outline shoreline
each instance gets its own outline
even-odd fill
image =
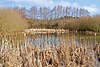
[[[27,29],[24,31],[28,34],[29,33],[33,34],[38,33],[46,34],[44,33],[69,33],[69,30],[61,29]]]
[[[76,33],[80,32],[78,33],[83,33],[93,35],[97,36],[95,35],[100,35],[100,33],[99,32],[87,31],[82,31],[72,30],[72,31],[65,29],[27,29],[23,31],[28,34],[41,34],[54,33],[60,34],[61,33],[70,33],[71,32]]]

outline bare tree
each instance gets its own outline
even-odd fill
[[[21,13],[24,18],[27,17],[27,9],[24,7],[23,6],[20,10]]]
[[[73,10],[73,17],[77,18],[79,13],[79,9],[76,7],[74,7]]]
[[[38,8],[35,6],[31,7],[28,11],[25,7],[21,7],[23,8],[16,6],[18,7],[14,7],[15,10],[20,11],[23,16],[24,17],[29,18],[34,20],[39,19],[43,19],[47,20],[51,18],[54,19],[61,18],[62,17],[66,17],[64,16],[69,17],[71,17],[69,16],[77,18],[78,17],[85,16],[89,16],[89,14],[88,10],[81,8],[80,9],[77,7],[73,7],[73,8],[69,6],[64,7],[60,5],[57,6],[54,6],[53,9],[51,9],[48,7],[42,7]]]
[[[79,16],[79,8],[77,6],[76,11],[76,18],[80,17]]]
[[[51,10],[53,16],[52,16],[54,19],[57,18],[57,6],[53,6],[55,7]]]
[[[36,6],[34,6],[30,8],[30,14],[31,18],[35,20],[37,18],[37,14],[38,10]]]
[[[39,15],[39,19],[42,19],[43,17],[43,8],[41,6],[39,9],[39,13],[38,11]]]
[[[57,7],[57,18],[60,18],[62,14],[63,11],[63,7],[59,5]]]
[[[43,9],[43,19],[46,19],[47,20],[49,16],[49,8],[45,7]]]
[[[66,16],[68,16],[69,17],[71,13],[71,7],[67,6],[66,9]]]
[[[84,11],[85,15],[85,16],[89,16],[90,12],[87,10]]]

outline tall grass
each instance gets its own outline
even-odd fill
[[[17,33],[13,36],[12,34],[8,35],[1,34],[2,39],[1,37],[0,39],[2,40],[0,40],[2,45],[0,47],[0,66],[3,67],[95,67],[96,63],[96,56],[97,58],[96,54],[99,50],[100,52],[100,45],[96,46],[93,51],[93,48],[84,47],[80,46],[76,46],[75,42],[70,45],[68,42],[66,45],[61,44],[63,45],[53,46],[55,45],[46,45],[46,43],[44,47],[43,45],[41,46],[40,46],[36,45],[38,46],[33,45],[30,43],[25,39],[22,38],[26,38],[28,37],[24,34],[26,33]],[[16,41],[14,38],[19,38],[17,42]]]
[[[21,15],[18,11],[8,8],[0,8],[0,32],[10,32],[20,30],[27,28],[27,24],[26,21]]]
[[[74,29],[82,31],[94,31],[99,32],[100,30],[99,31],[100,27],[100,20],[97,19],[100,19],[99,15],[98,17],[96,16],[94,17],[82,17],[78,19],[73,22],[75,26],[75,28]]]

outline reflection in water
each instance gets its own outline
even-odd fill
[[[76,44],[78,46],[86,46],[91,47],[95,46],[96,43],[100,43],[100,36],[99,35],[97,36],[91,35],[89,34],[85,35],[87,34],[77,33],[78,34],[72,33],[67,33],[59,34],[53,33],[55,34],[38,34],[34,35],[37,37],[33,38],[32,36],[28,36],[29,43],[30,42],[32,43],[30,44],[37,45],[57,45],[55,46],[63,44],[67,45],[71,45]]]
[[[91,49],[97,44],[100,44],[100,37],[98,34],[97,36],[88,34],[76,33],[78,34],[72,33],[66,33],[60,34],[54,33],[56,34],[37,34],[35,38],[32,38],[32,36],[28,36],[29,43],[30,42],[32,43],[30,44],[43,46],[48,45],[52,45],[56,46],[64,44],[62,45],[74,45],[83,47]],[[99,67],[100,65],[99,66],[99,62],[96,61],[96,67]],[[90,53],[90,54],[94,56],[94,54],[92,54]],[[92,51],[88,51],[90,52]]]
[[[20,42],[22,46],[23,45],[29,43],[33,44],[34,45],[45,45],[43,46],[48,45],[57,45],[55,46],[59,45],[63,45],[61,44],[66,45],[73,45],[74,44],[78,46],[88,46],[89,48],[95,46],[96,43],[100,44],[100,37],[98,34],[97,36],[89,34],[75,33],[63,33],[59,34],[55,33],[49,34],[44,34],[40,33],[42,34],[31,34],[27,36],[23,37],[25,36],[23,34],[17,35],[11,35],[13,36],[7,35],[0,35],[0,45],[3,45],[7,40],[7,43],[14,45],[17,44],[15,45],[20,45]]]

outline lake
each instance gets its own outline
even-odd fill
[[[96,36],[92,34],[80,33],[61,33],[57,34],[59,33],[44,34],[40,33],[42,34],[29,35],[28,38],[28,40],[31,44],[36,45],[57,45],[55,46],[63,44],[67,45],[71,45],[76,44],[78,46],[86,46],[91,47],[95,46],[95,45],[100,43],[100,35],[96,35]]]
[[[92,47],[92,49],[97,45],[95,44],[99,44],[100,46],[100,35],[96,35],[83,33],[62,33],[58,34],[56,33],[48,34],[44,34],[40,33],[42,34],[37,34],[28,36],[28,42],[32,44],[38,46],[36,45],[40,46],[51,45],[55,46],[62,45],[74,45],[75,44],[77,46],[85,47],[91,49]],[[99,67],[100,66],[99,62],[96,62],[96,67]]]

